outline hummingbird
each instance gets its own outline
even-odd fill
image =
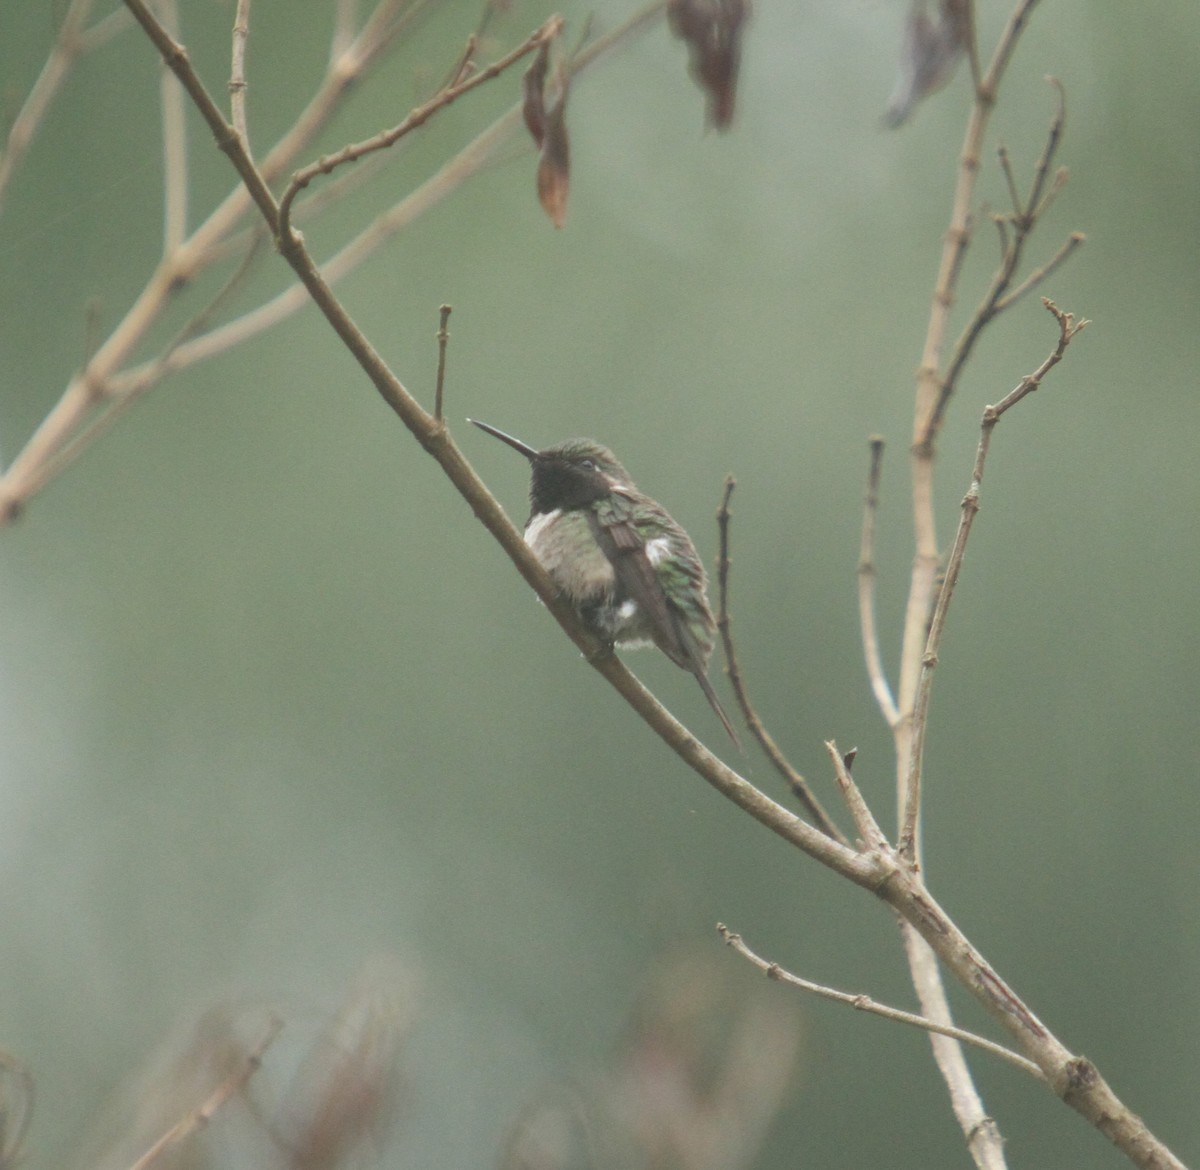
[[[706,595],[707,577],[691,538],[661,505],[640,491],[609,449],[591,439],[573,439],[540,451],[490,425],[471,418],[470,422],[520,452],[531,463],[530,512],[523,539],[589,629],[610,646],[634,647],[654,644],[677,665],[692,674],[736,747],[742,745],[708,678],[707,669],[713,647],[716,624]]]

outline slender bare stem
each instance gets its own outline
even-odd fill
[[[717,564],[718,602],[717,625],[726,661],[726,671],[747,726],[767,757],[816,825],[825,833],[843,844],[848,844],[846,837],[825,810],[802,775],[793,767],[766,728],[749,698],[732,633],[732,624],[729,601],[729,585],[731,564],[729,534],[731,517],[730,502],[737,481],[731,475],[726,478],[718,514],[719,551]]]
[[[993,430],[1004,413],[1039,388],[1046,374],[1061,361],[1069,342],[1089,323],[1061,310],[1045,297],[1042,301],[1060,326],[1057,345],[1034,372],[1028,375],[996,405],[984,407],[981,432],[968,490],[962,501],[960,520],[936,602],[924,653],[913,719],[913,734],[907,787],[908,799],[903,811],[899,847],[902,856],[915,856],[916,827],[919,811],[924,749],[933,679],[951,600],[960,575],[967,544],[979,508],[982,481]]]
[[[1006,295],[998,299],[995,304],[995,311],[999,313],[1009,308],[1039,285],[1069,258],[1078,247],[1082,245],[1086,238],[1083,232],[1073,232],[1050,260],[1032,272]]]
[[[177,80],[168,69],[164,69],[160,81],[163,134],[164,174],[164,216],[163,259],[167,262],[182,246],[187,234],[189,184],[184,94]],[[178,31],[178,11],[175,0],[164,0],[159,9],[164,26],[174,34]]]
[[[1006,295],[1023,259],[1025,248],[1044,209],[1065,180],[1065,170],[1047,192],[1046,185],[1065,127],[1065,98],[1061,85],[1051,77],[1057,96],[1057,107],[1040,156],[1036,164],[1028,197],[1021,197],[1006,147],[999,148],[998,156],[1010,195],[1011,212],[996,220],[1001,237],[1001,259],[986,294],[957,341],[941,381],[937,399],[928,421],[925,435],[920,445],[930,446],[941,427],[950,400],[956,390],[960,376],[986,326],[1040,282],[1066,259],[1084,240],[1082,233],[1075,233],[1051,260],[1031,274],[1011,296]]]
[[[237,0],[232,36],[231,75],[229,84],[231,120],[235,132],[239,136],[248,155],[252,155],[249,141],[246,110],[246,79],[245,66],[249,27],[250,0]]]
[[[444,385],[447,347],[449,338],[448,323],[452,310],[450,304],[445,304],[440,307],[439,328],[436,335],[438,343],[438,358],[436,379],[434,417],[436,422],[442,423],[444,419],[443,406]]]
[[[147,1170],[166,1151],[205,1127],[224,1104],[243,1089],[261,1066],[264,1055],[282,1027],[282,1021],[273,1016],[267,1029],[258,1043],[246,1056],[240,1067],[223,1080],[203,1103],[184,1117],[165,1133],[130,1166],[130,1170]]]
[[[959,1027],[937,1023],[920,1015],[882,1004],[861,993],[849,993],[805,979],[785,969],[778,963],[765,959],[747,945],[741,935],[718,922],[716,929],[724,942],[772,979],[815,995],[896,1022],[953,1038],[1006,1061],[1037,1080],[1045,1082],[1045,1075],[1038,1065],[1009,1048]]]
[[[857,575],[860,627],[868,678],[878,706],[888,726],[894,728],[899,720],[899,714],[882,660],[877,626],[875,589],[877,576],[874,553],[880,479],[885,441],[880,435],[870,438],[870,458]]]
[[[563,18],[555,16],[549,20],[519,46],[490,65],[469,77],[439,91],[431,99],[415,109],[398,125],[362,142],[348,145],[330,156],[325,156],[295,173],[280,202],[281,234],[290,231],[291,206],[297,195],[317,176],[331,173],[337,167],[390,147],[406,135],[419,127],[440,110],[448,106],[460,97],[497,76],[527,55],[560,35],[563,25]]]
[[[11,124],[3,152],[0,156],[0,209],[7,188],[30,146],[57,92],[84,49],[84,29],[95,0],[72,0],[64,16],[50,53],[37,79]]]
[[[850,769],[857,750],[842,755],[833,741],[826,741],[825,746],[833,764],[836,779],[841,793],[858,831],[862,848],[891,859],[893,852],[885,834],[868,806],[862,793],[852,777]]]

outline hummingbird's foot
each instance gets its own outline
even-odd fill
[[[597,648],[590,653],[584,655],[586,661],[590,664],[594,664],[614,655],[615,651],[615,644],[611,641],[601,641]]]

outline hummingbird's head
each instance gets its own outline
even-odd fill
[[[633,481],[609,449],[589,439],[575,439],[538,451],[511,436],[477,420],[469,420],[482,429],[510,445],[528,458],[532,469],[530,495],[533,514],[583,506],[609,495],[615,487],[633,488]]]

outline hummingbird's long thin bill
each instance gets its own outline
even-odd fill
[[[528,459],[532,460],[537,457],[538,452],[526,444],[512,436],[488,424],[475,419],[468,418],[467,421],[487,433],[499,439],[521,453]]]

